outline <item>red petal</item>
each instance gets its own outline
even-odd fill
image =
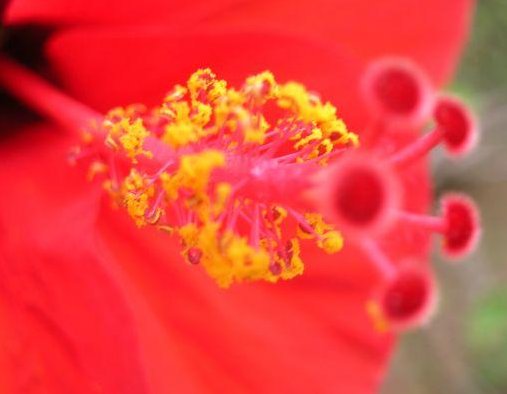
[[[74,24],[110,24],[129,25],[138,24],[142,25],[157,24],[176,27],[182,27],[189,26],[231,4],[235,0],[195,0],[191,2],[168,0],[146,0],[142,2],[135,1],[113,0],[104,1],[100,0],[74,0],[70,2],[66,0],[11,0],[6,12],[4,23],[8,25],[29,23],[52,24],[68,26]]]
[[[377,4],[364,0],[325,0],[290,2],[283,0],[267,0],[244,2],[231,0],[188,2],[153,0],[143,1],[142,6],[136,1],[127,2],[119,0],[105,2],[98,0],[76,1],[70,2],[63,0],[14,0],[8,10],[6,20],[7,24],[25,22],[66,24],[79,23],[95,23],[133,25],[169,25],[175,28],[195,29],[236,28],[257,31],[270,31],[307,37],[323,38],[332,43],[339,43],[366,60],[386,55],[400,55],[410,57],[427,69],[438,84],[449,78],[465,36],[473,6],[473,0],[459,0],[444,2],[437,0],[426,0],[423,8],[418,0],[388,0]]]
[[[467,32],[474,4],[474,0],[459,0],[443,2],[438,0],[426,0],[423,7],[419,0],[385,0],[381,2],[374,2],[366,0],[324,0],[297,2],[288,2],[284,0],[262,0],[253,2],[245,2],[240,6],[228,8],[205,21],[207,26],[270,31],[274,31],[308,37],[319,37],[341,45],[352,53],[367,61],[388,55],[398,55],[411,58],[426,70],[437,84],[442,84],[450,77]]]
[[[7,6],[7,4],[9,0],[0,0],[0,18],[3,18],[4,11]]]
[[[103,223],[100,227],[103,241],[112,250],[109,262],[127,276],[123,279],[131,286],[133,300],[144,297],[145,303],[135,310],[141,323],[146,314],[153,316],[165,331],[164,339],[157,338],[159,353],[146,364],[153,381],[165,388],[158,364],[163,363],[177,351],[180,362],[189,372],[179,378],[188,385],[192,383],[206,392],[235,392],[243,390],[268,393],[309,391],[326,392],[369,393],[376,389],[382,377],[384,365],[389,354],[391,337],[374,332],[364,308],[372,283],[373,276],[366,265],[357,264],[358,256],[354,253],[342,260],[339,255],[335,262],[319,253],[323,261],[310,258],[309,270],[304,277],[293,282],[274,285],[252,284],[239,285],[227,291],[219,289],[198,267],[186,265],[176,253],[178,245],[165,234],[148,229],[140,231],[119,214],[104,212]],[[152,344],[153,340],[148,331],[141,333],[144,343]],[[175,339],[178,343],[171,353],[166,353]]]
[[[69,140],[56,135],[58,131],[38,126],[31,132],[22,132],[11,141],[3,141],[1,152],[3,158],[0,169],[3,184],[9,188],[1,197],[0,226],[0,314],[7,324],[1,324],[0,335],[3,348],[0,360],[1,376],[9,376],[9,392],[89,393],[93,392],[122,393],[130,392],[147,393],[144,370],[140,360],[137,336],[130,311],[100,251],[95,245],[92,229],[98,205],[97,193],[90,194],[90,188],[80,178],[79,171],[73,174],[64,161]]]
[[[295,80],[305,83],[307,87],[320,93],[325,99],[329,99],[350,119],[364,120],[358,96],[358,85],[361,66],[337,46],[325,45],[318,41],[275,34],[261,33],[231,33],[175,35],[166,29],[81,30],[60,35],[50,42],[47,52],[58,74],[67,88],[80,99],[102,111],[117,105],[137,102],[158,103],[165,93],[176,83],[184,83],[197,68],[210,67],[221,77],[237,87],[248,75],[270,69],[280,81]],[[69,51],[73,51],[73,56],[69,56]],[[71,49],[78,47],[79,51]]]

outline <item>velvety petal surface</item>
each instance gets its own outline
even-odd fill
[[[224,29],[224,27],[260,31],[272,31],[308,37],[315,37],[343,45],[366,60],[388,54],[398,54],[411,57],[427,69],[437,83],[441,83],[450,76],[465,35],[473,6],[473,0],[459,0],[444,2],[436,0],[426,1],[423,6],[419,0],[389,0],[374,4],[366,0],[327,0],[288,2],[284,0],[262,1],[216,0],[211,1],[185,2],[146,0],[140,8],[136,2],[88,0],[14,0],[7,11],[6,20],[7,24],[36,23],[64,25],[81,24],[157,25],[170,26],[176,30]]]
[[[2,392],[11,393],[31,392],[44,393],[147,393],[147,388],[135,325],[132,319],[131,308],[125,301],[103,255],[96,246],[94,227],[100,194],[79,178],[84,174],[69,168],[65,160],[69,147],[69,140],[62,137],[53,126],[36,126],[29,131],[24,128],[17,128],[16,136],[4,137],[0,146],[1,155],[0,174],[4,188],[0,200],[2,207],[0,211],[0,339],[2,346],[0,360]]]
[[[319,38],[341,46],[365,61],[388,55],[399,55],[411,58],[427,71],[436,84],[441,84],[449,78],[453,70],[467,32],[474,4],[473,0],[459,0],[443,2],[437,0],[425,1],[423,6],[419,0],[385,0],[381,2],[350,0],[326,0],[295,2],[288,2],[284,0],[244,1],[234,7],[229,7],[205,20],[203,29],[231,27],[235,28],[281,32],[298,36]]]
[[[5,22],[10,25],[28,23],[37,23],[61,26],[98,24],[115,25],[151,25],[155,24],[172,25],[182,27],[198,21],[224,8],[238,4],[238,0],[200,0],[188,2],[169,0],[148,0],[140,4],[134,1],[110,0],[106,2],[101,0],[11,0],[5,16]]]
[[[282,81],[295,80],[305,82],[308,88],[319,92],[326,98],[332,99],[344,113],[352,115],[358,113],[357,82],[362,66],[338,47],[310,39],[293,37],[272,33],[231,31],[213,34],[174,34],[166,29],[107,29],[75,30],[57,37],[48,44],[47,52],[57,73],[67,89],[87,103],[103,111],[115,105],[142,102],[150,104],[158,103],[165,93],[177,83],[184,83],[197,68],[211,67],[217,74],[235,86],[239,86],[247,76],[269,69]],[[83,48],[72,56],[68,56],[68,50],[77,44]]]

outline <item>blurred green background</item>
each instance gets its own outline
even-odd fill
[[[482,133],[480,148],[469,159],[451,164],[438,152],[433,156],[434,172],[437,182],[436,194],[451,190],[464,191],[474,197],[482,209],[483,235],[480,249],[466,261],[453,265],[440,260],[436,250],[434,264],[439,279],[440,295],[440,305],[437,314],[427,327],[403,336],[381,394],[507,394],[507,0],[479,0],[471,36],[456,78],[449,90],[457,93],[472,105],[479,115]]]

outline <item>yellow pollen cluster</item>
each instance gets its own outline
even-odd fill
[[[390,330],[390,324],[387,318],[385,317],[380,305],[375,301],[368,301],[366,304],[366,311],[372,321],[374,328],[380,333],[384,333]]]
[[[245,279],[254,280],[267,279],[266,275],[269,273],[269,255],[262,249],[253,248],[248,242],[245,237],[238,236],[230,231],[220,235],[219,225],[215,222],[209,222],[204,225],[199,227],[194,224],[188,224],[180,228],[179,233],[183,241],[184,247],[183,254],[188,260],[188,253],[193,248],[197,248],[198,250],[205,251],[200,262],[211,276],[215,279],[220,287],[228,287],[231,283],[244,281]]]
[[[305,146],[310,142],[315,141],[320,141],[320,143],[312,152],[310,158],[316,157],[324,152],[329,153],[337,145],[351,144],[357,146],[359,142],[356,134],[348,132],[347,128],[343,120],[339,119],[336,114],[336,108],[330,103],[322,103],[318,97],[308,92],[304,86],[298,83],[292,82],[279,86],[278,97],[278,102],[281,108],[291,109],[292,111],[297,112],[301,120],[316,125],[309,136],[304,137],[298,136],[295,146],[298,150]]]
[[[327,253],[335,253],[342,249],[343,240],[339,232],[318,214],[311,212],[296,213],[275,197],[269,200],[270,182],[276,184],[277,168],[281,168],[280,179],[289,183],[291,169],[312,163],[313,168],[326,165],[335,148],[357,146],[357,138],[336,115],[336,109],[296,83],[278,84],[270,71],[249,77],[240,89],[230,88],[207,68],[193,74],[185,86],[177,85],[168,93],[160,106],[152,109],[137,105],[111,110],[100,127],[106,132],[105,145],[114,152],[113,160],[105,159],[110,177],[106,184],[109,191],[139,226],[152,225],[179,236],[182,242],[182,254],[189,263],[202,265],[221,287],[227,287],[235,282],[262,280],[274,282],[280,279],[290,279],[303,273],[304,265],[301,255],[301,240],[311,240]],[[274,179],[253,174],[253,168],[273,168]],[[276,108],[277,119],[273,119],[270,108]],[[288,190],[288,194],[298,191]]]
[[[110,111],[103,125],[108,134],[106,138],[106,144],[113,148],[118,149],[118,141],[130,159],[136,160],[136,156],[143,155],[147,157],[151,157],[152,153],[143,148],[145,139],[151,134],[145,127],[141,118],[131,119],[131,114],[136,113],[133,112],[134,108],[128,109],[117,108],[111,111]]]
[[[149,200],[153,197],[155,190],[154,186],[148,186],[146,180],[139,174],[137,170],[133,169],[125,179],[122,185],[121,193],[124,199],[123,201],[128,213],[134,220],[137,226],[141,227],[149,222],[149,219],[145,216],[149,208]]]
[[[299,226],[298,231],[298,236],[302,239],[317,239],[317,245],[329,254],[335,253],[342,249],[343,245],[343,239],[340,233],[335,230],[333,226],[325,222],[321,214],[314,213],[306,213],[305,218],[307,223],[311,228],[311,232]]]

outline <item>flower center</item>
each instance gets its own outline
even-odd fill
[[[303,262],[300,256],[300,240],[311,240],[326,252],[335,253],[341,249],[343,241],[340,233],[320,215],[305,195],[312,187],[312,177],[328,165],[330,159],[357,144],[357,137],[348,131],[331,104],[325,103],[298,83],[278,84],[271,73],[266,72],[248,78],[240,89],[230,88],[207,68],[193,74],[185,86],[176,86],[158,107],[149,109],[139,105],[112,109],[91,135],[105,135],[105,139],[93,138],[81,148],[79,155],[105,142],[108,151],[95,150],[93,157],[94,167],[107,172],[105,187],[118,204],[124,207],[138,226],[152,225],[177,235],[182,239],[184,257],[190,264],[201,264],[220,286],[226,287],[235,282],[260,279],[274,282],[280,279],[289,279],[303,272]],[[277,106],[277,119],[271,120],[269,110]],[[358,210],[351,215],[365,215]],[[360,205],[364,197],[358,196]]]
[[[377,176],[371,171],[365,168],[359,168],[353,173],[348,173],[344,175],[344,180],[337,191],[336,202],[336,208],[346,220],[359,225],[368,224],[377,217],[381,209],[384,196],[383,185]]]

